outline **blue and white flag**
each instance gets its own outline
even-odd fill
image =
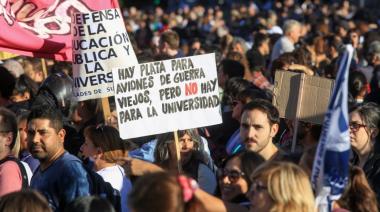
[[[350,145],[349,128],[348,101],[348,82],[349,70],[354,50],[351,45],[347,45],[344,53],[340,60],[339,67],[332,96],[329,103],[328,110],[325,116],[323,127],[316,154],[313,166],[311,180],[317,196],[316,199],[316,203],[319,211],[331,211],[332,201],[339,199],[344,190],[348,180],[349,168]]]

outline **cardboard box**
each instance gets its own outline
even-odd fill
[[[318,124],[322,124],[326,112],[328,107],[330,97],[332,93],[334,85],[334,80],[315,76],[309,76],[302,73],[298,73],[286,71],[276,71],[274,87],[273,93],[274,92],[273,104],[278,108],[281,118],[285,118],[295,120]]]

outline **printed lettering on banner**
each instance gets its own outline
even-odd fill
[[[147,63],[132,66],[128,66],[112,69],[114,80],[115,98],[117,110],[120,133],[121,137],[125,139],[168,132],[176,130],[195,128],[218,124],[222,122],[216,69],[215,54],[206,54],[202,55]]]
[[[72,61],[71,36],[71,17],[73,13],[89,13],[93,11],[103,10],[113,8],[119,8],[118,0],[45,0],[0,0],[0,25],[1,29],[0,38],[0,51],[10,52],[15,54],[24,55],[32,57],[51,58],[57,60]],[[95,15],[94,19],[99,19],[102,17]]]
[[[73,68],[73,96],[77,101],[81,101],[89,99],[102,98],[114,95],[113,85],[112,68],[123,66],[130,66],[138,63],[127,33],[125,29],[122,15],[119,9],[106,9],[108,10],[96,11],[89,13],[75,13],[72,17],[72,28]]]

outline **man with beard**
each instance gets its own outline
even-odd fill
[[[240,126],[240,135],[243,142],[247,151],[252,151],[257,153],[261,156],[266,160],[283,160],[286,155],[284,152],[274,145],[273,140],[277,133],[279,129],[279,121],[280,123],[279,113],[276,107],[272,105],[268,100],[257,99],[244,106]]]
[[[27,133],[28,139],[28,148],[33,157],[40,161],[40,165],[35,172],[31,182],[31,188],[35,189],[42,193],[47,199],[51,208],[55,211],[62,211],[66,205],[78,197],[90,195],[87,174],[80,160],[74,156],[68,153],[64,149],[64,141],[66,132],[63,127],[62,114],[53,108],[47,106],[32,110],[28,118],[28,129]]]

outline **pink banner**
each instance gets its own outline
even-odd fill
[[[119,7],[117,0],[0,0],[0,50],[33,57],[52,58],[57,60],[72,61],[72,52],[71,48],[72,42],[70,28],[72,12],[80,12],[87,13],[91,11],[100,10]]]

